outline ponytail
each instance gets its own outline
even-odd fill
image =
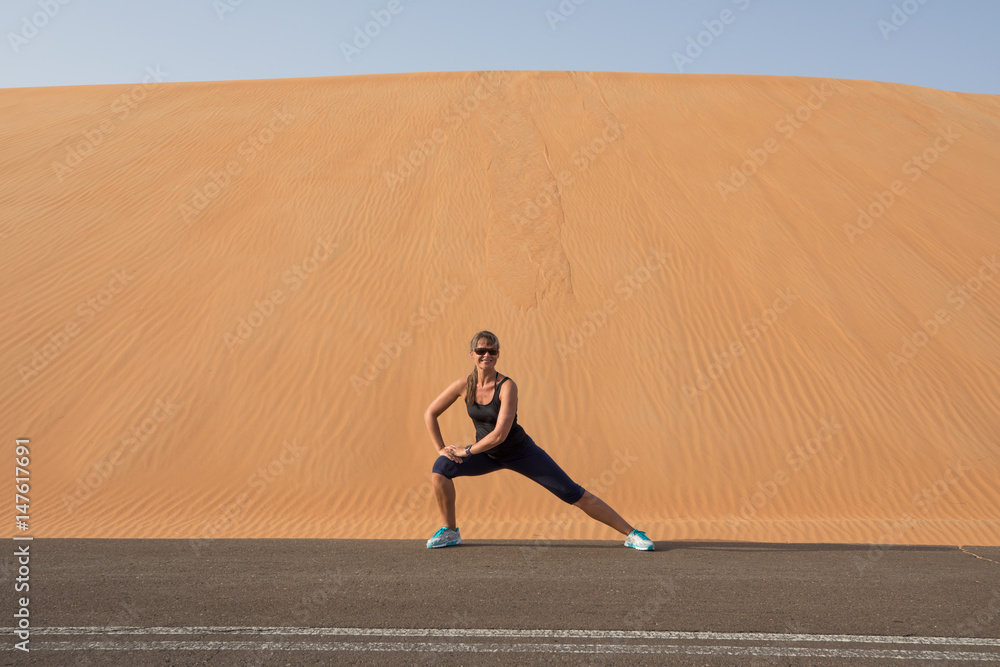
[[[478,368],[474,368],[468,377],[467,384],[467,389],[466,402],[468,406],[472,406],[475,401],[478,378]]]

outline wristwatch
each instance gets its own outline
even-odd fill
[[[473,445],[469,445],[465,447],[465,451],[467,456],[471,456],[472,455],[470,450]]]

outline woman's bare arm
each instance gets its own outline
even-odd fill
[[[437,450],[441,452],[445,447],[438,422],[438,417],[459,398],[463,396],[468,378],[460,378],[452,383],[429,405],[424,414],[425,423]]]

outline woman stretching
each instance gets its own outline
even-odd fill
[[[476,367],[468,377],[456,380],[435,399],[425,412],[425,422],[440,455],[434,463],[432,479],[438,505],[445,525],[426,543],[428,548],[453,546],[462,543],[456,521],[454,477],[477,476],[503,469],[513,470],[537,482],[567,503],[577,506],[590,516],[627,536],[625,546],[640,550],[654,550],[654,543],[641,531],[635,529],[607,504],[571,480],[546,452],[537,446],[516,421],[517,387],[509,377],[500,376],[495,369],[500,347],[497,337],[489,331],[481,331],[474,336],[470,345],[470,356]],[[437,417],[464,394],[468,412],[476,427],[476,443],[465,447],[444,445]]]

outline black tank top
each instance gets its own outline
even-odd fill
[[[472,405],[467,405],[468,413],[476,427],[476,438],[477,442],[494,430],[498,419],[501,404],[499,391],[502,384],[510,378],[505,377],[496,384],[491,402],[487,404],[479,404],[474,400]],[[527,436],[524,430],[517,422],[516,414],[506,439],[500,444],[485,453],[491,458],[501,460],[516,454],[524,447],[527,441]]]

